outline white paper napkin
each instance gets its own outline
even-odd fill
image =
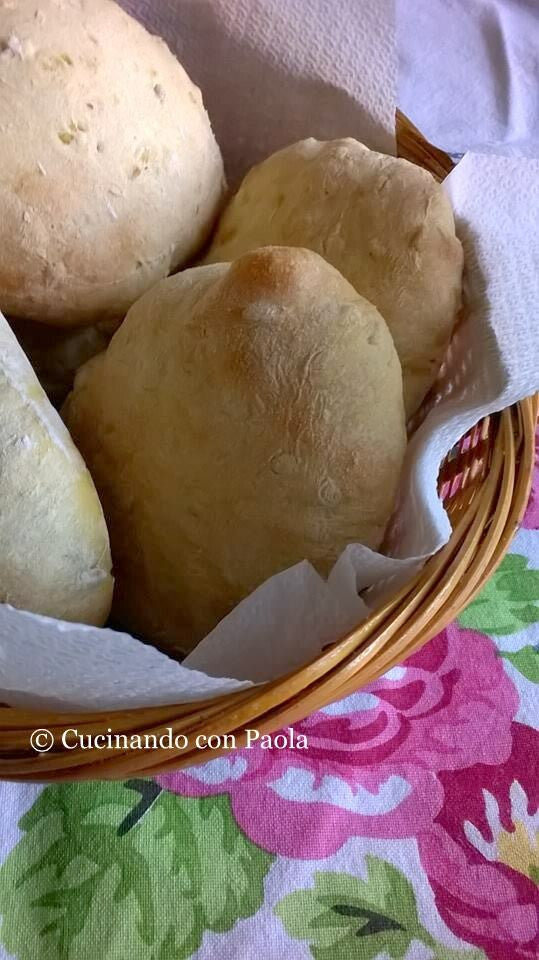
[[[485,144],[504,144],[514,155],[539,156],[539,4],[535,0],[397,0],[397,37],[399,53],[399,105],[431,142],[451,153],[482,149]]]

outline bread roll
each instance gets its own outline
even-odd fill
[[[281,150],[249,172],[224,214],[205,262],[231,261],[245,252],[268,243],[307,247],[323,255],[360,293],[376,305],[390,328],[403,368],[406,415],[413,415],[435,380],[453,328],[460,303],[463,256],[448,198],[429,172],[406,161],[374,152],[351,138],[325,142],[309,139]]]
[[[60,407],[72,388],[76,372],[80,366],[105,349],[119,325],[119,321],[101,321],[92,326],[73,328],[59,328],[29,320],[18,319],[9,319],[10,325],[33,368],[41,385],[54,406]]]
[[[150,286],[194,255],[205,241],[216,216],[224,188],[222,160],[199,92],[163,41],[153,36],[110,0],[19,0],[0,4],[0,238],[0,308],[7,314],[62,325],[87,325],[99,319],[122,317],[130,305]]]
[[[49,403],[14,335],[0,313],[0,602],[64,620],[103,625],[110,610],[113,583],[108,536],[103,514],[92,480],[61,419]]]
[[[65,409],[66,421],[93,474],[109,524],[116,579],[114,614],[127,627],[170,648],[187,651],[241,600],[270,576],[307,557],[324,576],[349,541],[378,547],[394,503],[406,443],[400,365],[388,329],[380,314],[319,256],[304,249],[266,248],[248,254],[233,263],[191,269],[161,282],[134,305],[106,351],[80,369]]]

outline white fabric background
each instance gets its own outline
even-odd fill
[[[501,142],[509,145],[510,151],[539,156],[539,0],[397,0],[397,35],[399,55],[399,106],[431,141],[451,153],[457,153],[486,144]]]

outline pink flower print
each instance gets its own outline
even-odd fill
[[[443,919],[454,933],[484,949],[490,960],[535,960],[539,955],[539,748],[539,734],[531,728],[515,723],[512,727],[513,739],[511,752],[505,763],[496,765],[476,764],[467,769],[439,774],[444,790],[444,803],[431,829],[418,837],[421,859],[435,894],[437,907]]]
[[[479,760],[489,764],[505,763],[511,750],[510,724],[518,705],[517,694],[489,637],[452,625],[401,666],[356,694],[309,717],[294,728],[308,738],[308,750],[262,749],[258,744],[195,768],[160,777],[161,786],[182,794],[196,796],[227,792],[238,824],[251,840],[271,852],[298,858],[321,858],[335,853],[350,836],[410,837],[428,829],[443,806],[444,792],[439,771],[458,771]]]
[[[522,522],[522,526],[527,529],[539,530],[539,428],[535,436],[535,463],[534,474],[530,496],[526,511]]]

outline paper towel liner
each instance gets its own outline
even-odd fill
[[[66,623],[0,606],[0,701],[27,708],[87,711],[189,702],[228,693],[278,676],[316,657],[325,645],[340,638],[369,614],[366,603],[357,593],[368,587],[371,607],[412,575],[424,560],[448,541],[451,526],[436,493],[437,476],[444,454],[481,418],[539,390],[539,326],[535,315],[539,298],[539,255],[536,226],[539,186],[539,161],[469,153],[445,182],[465,248],[467,316],[452,346],[448,381],[452,386],[412,438],[407,453],[394,529],[398,536],[390,559],[357,544],[346,547],[326,583],[306,561],[271,578],[242,603],[180,664],[126,634]],[[367,27],[354,23],[355,0],[344,0],[339,6],[351,15],[338,23],[331,0],[313,0],[301,25],[288,0],[184,0],[161,3],[123,3],[165,35],[180,52],[197,80],[197,62],[210,85],[215,82],[214,126],[219,129],[225,155],[239,173],[263,153],[305,135],[324,137],[354,135],[376,148],[392,152],[389,117],[393,123],[394,82],[390,3],[370,0],[361,6]],[[237,103],[224,99],[220,114],[218,63],[228,65],[239,86],[223,75],[224,92],[243,90],[243,103],[253,99],[249,124],[243,127]],[[247,64],[260,70],[250,78],[265,89],[259,128]],[[347,36],[349,62],[330,58]],[[281,85],[259,78],[269,64],[278,71]],[[206,36],[213,56],[201,56]],[[367,81],[362,88],[358,79],[364,64]],[[322,86],[335,93],[317,100]],[[234,57],[241,53],[243,66],[236,71]],[[243,140],[251,130],[258,132],[249,142]],[[283,103],[291,122],[284,125]],[[310,116],[301,116],[306,103]],[[326,54],[318,48],[321,36]]]
[[[251,166],[287,144],[312,136],[327,140],[352,135],[374,150],[395,153],[395,114],[397,71],[395,10],[393,0],[209,0],[119,0],[122,6],[165,40],[201,90],[218,141],[223,152],[229,182],[234,187]]]

